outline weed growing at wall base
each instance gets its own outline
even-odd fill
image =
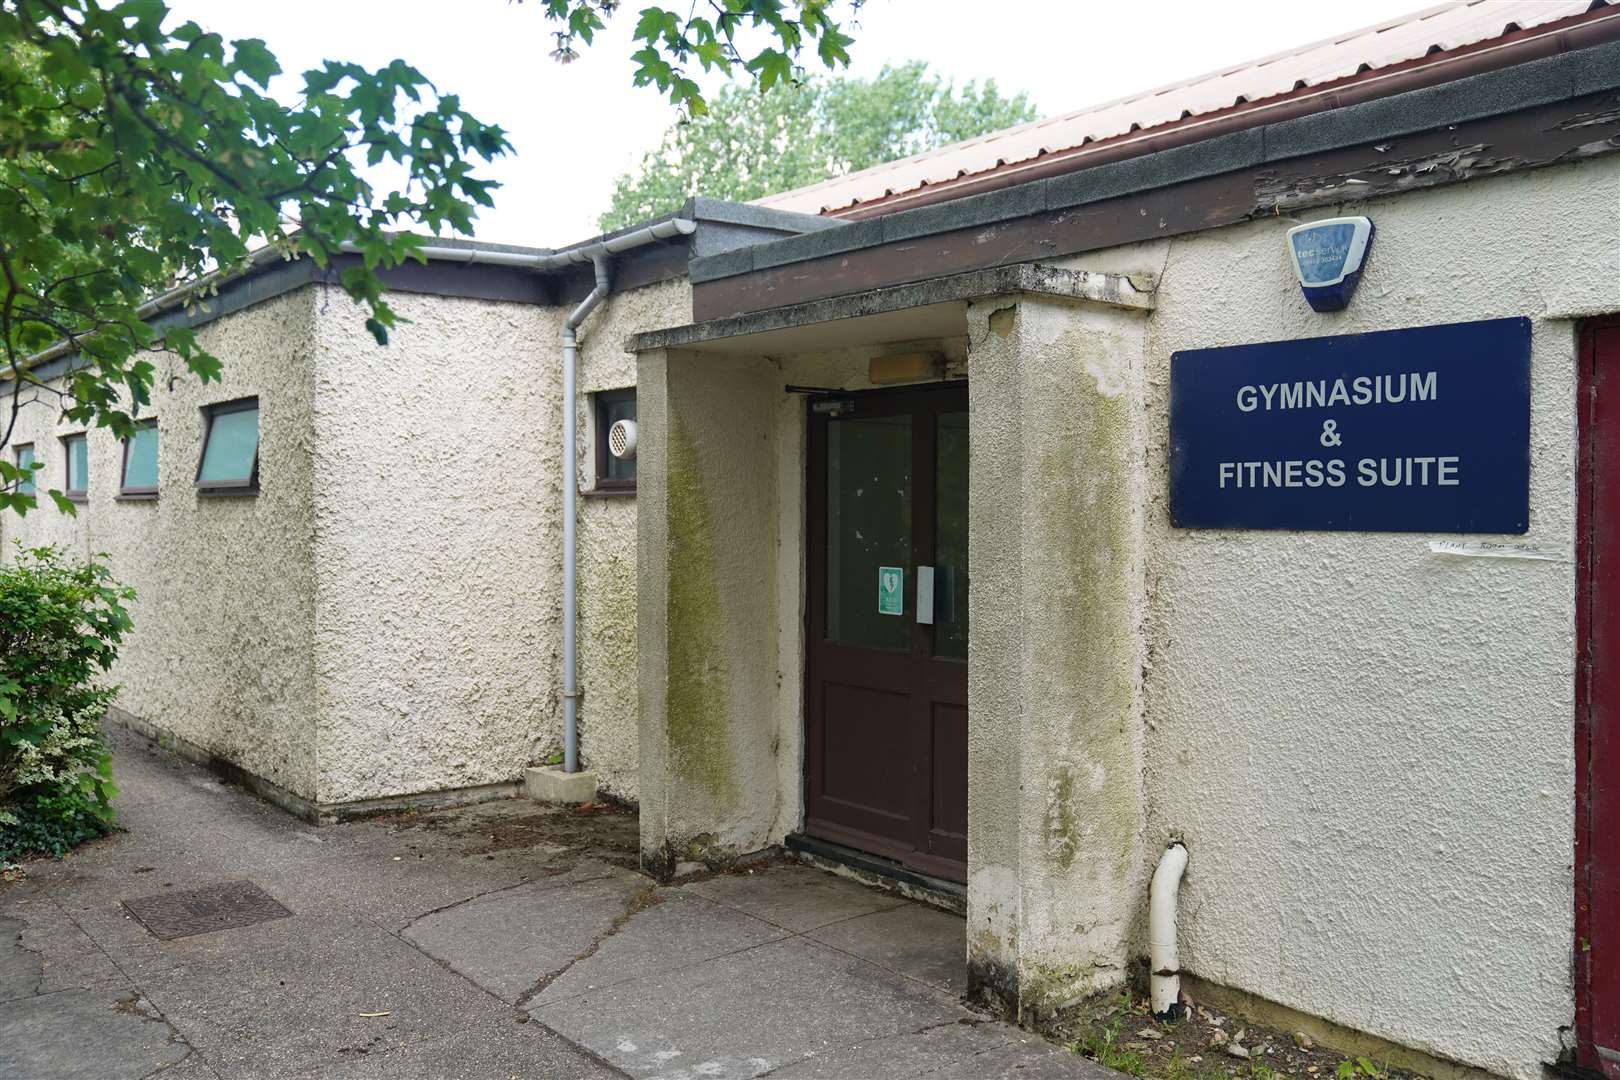
[[[104,679],[131,624],[126,606],[135,592],[114,582],[106,568],[92,559],[80,561],[55,548],[21,549],[16,560],[0,568],[0,862],[35,853],[58,855],[111,829],[114,825],[112,767],[100,722],[118,689]]]

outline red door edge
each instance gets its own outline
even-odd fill
[[[1574,736],[1575,782],[1574,889],[1574,931],[1572,972],[1574,976],[1577,1067],[1602,1076],[1603,1068],[1596,1051],[1593,1024],[1592,967],[1589,945],[1592,929],[1592,778],[1591,643],[1594,580],[1593,503],[1596,478],[1596,429],[1595,384],[1599,331],[1620,327],[1620,315],[1584,321],[1580,329],[1578,356],[1576,659]]]

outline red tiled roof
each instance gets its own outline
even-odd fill
[[[1173,129],[1196,128],[1244,111],[1262,114],[1268,107],[1425,67],[1432,68],[1559,30],[1573,21],[1620,20],[1620,0],[1475,0],[1430,7],[1404,17],[1189,80],[1066,114],[1023,125],[756,201],[762,206],[806,213],[864,217],[1014,182],[1011,176],[1063,157],[1074,158],[1074,168],[1084,167],[1086,154],[1139,140],[1144,144]]]

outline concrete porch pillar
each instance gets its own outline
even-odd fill
[[[654,349],[638,358],[638,627],[641,854],[644,868],[660,877],[672,876],[686,863],[717,865],[769,845],[778,799],[777,748],[778,645],[776,412],[783,388],[775,364],[754,358]]]
[[[1144,811],[1141,716],[1143,565],[1143,417],[1140,406],[1145,314],[1091,303],[1024,294],[975,301],[969,308],[971,568],[968,945],[971,993],[1028,1020],[1125,981],[1138,891]]]

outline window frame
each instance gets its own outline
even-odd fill
[[[121,466],[118,499],[126,501],[150,501],[158,498],[160,488],[158,484],[148,486],[130,487],[127,482],[127,476],[130,452],[134,442],[133,436],[121,439]],[[135,421],[135,429],[151,428],[155,433],[158,429],[158,420],[154,417]]]
[[[25,451],[31,456],[30,465],[39,464],[41,460],[38,455],[37,448],[33,442],[16,444],[13,448],[13,464],[20,470],[24,468],[22,458]],[[39,469],[28,472],[28,478],[19,482],[18,495],[38,495],[38,481]]]
[[[258,395],[254,395],[201,406],[204,425],[203,436],[194,477],[194,488],[198,495],[253,495],[259,491],[259,468],[262,437],[262,412]],[[260,412],[252,466],[249,477],[241,480],[203,480],[201,476],[209,444],[213,434],[213,423],[216,417],[249,410]]]
[[[594,429],[594,480],[592,491],[607,494],[634,494],[637,486],[636,478],[611,477],[606,474],[607,463],[612,459],[607,443],[608,434],[611,424],[604,422],[604,414],[607,408],[626,401],[636,404],[636,387],[631,387],[596,391],[592,395],[592,416]]]
[[[90,472],[88,456],[88,430],[61,435],[60,440],[64,455],[64,481],[62,495],[71,501],[79,503],[88,503],[88,487],[90,480]],[[72,486],[73,476],[73,459],[72,444],[76,441],[83,442],[85,461],[85,488],[76,489]]]

